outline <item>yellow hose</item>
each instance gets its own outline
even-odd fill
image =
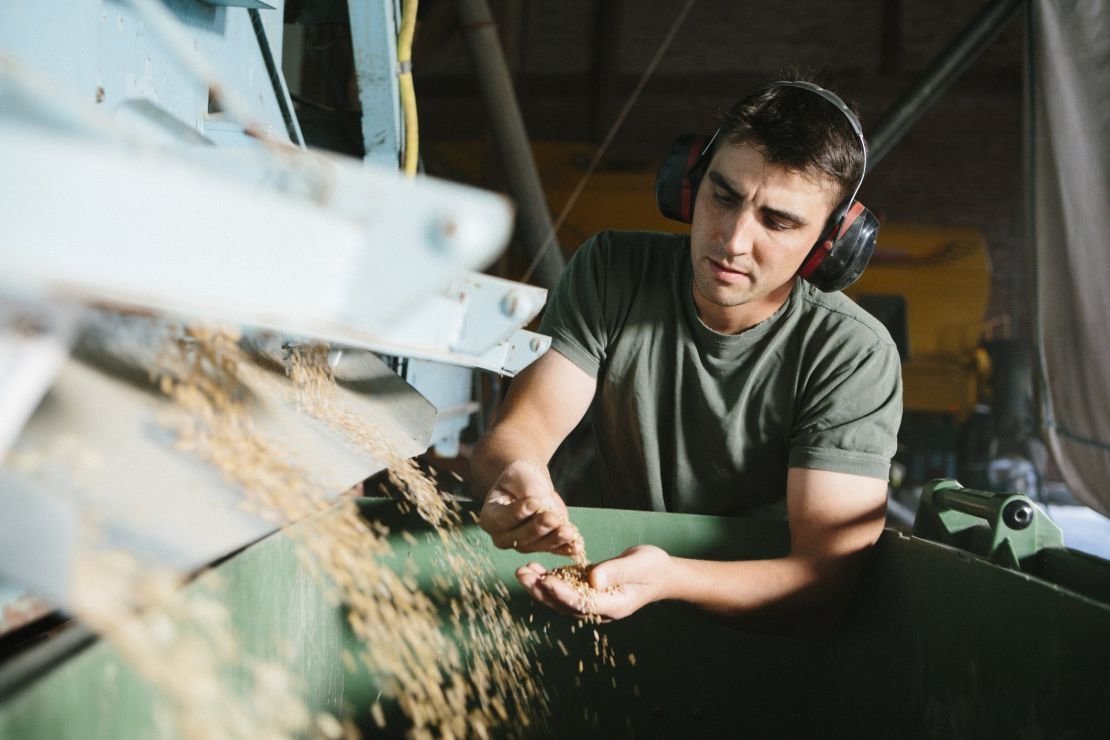
[[[417,13],[418,0],[403,0],[402,17],[397,46],[397,56],[399,67],[398,83],[405,131],[403,172],[412,177],[417,172],[418,154],[418,126],[416,100],[411,68],[412,47]]]

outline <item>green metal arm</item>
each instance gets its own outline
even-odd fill
[[[1047,515],[1022,494],[987,492],[964,488],[955,480],[936,479],[930,482],[924,489],[913,529],[914,536],[952,545],[989,559],[999,565],[1021,570],[1028,560],[1044,548],[1064,548],[1062,531]]]

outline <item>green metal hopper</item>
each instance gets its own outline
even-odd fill
[[[964,550],[887,530],[876,547],[849,615],[832,632],[812,637],[769,636],[736,631],[680,604],[656,604],[623,621],[599,626],[615,652],[618,666],[595,669],[593,631],[531,603],[512,575],[527,556],[494,550],[473,524],[465,531],[491,553],[498,578],[510,586],[512,610],[545,637],[536,643],[553,710],[548,726],[522,734],[564,737],[1088,737],[1104,735],[1110,721],[1110,563],[1060,549],[1053,557],[1036,559],[1042,577],[1003,567]],[[316,581],[296,556],[289,534],[278,532],[218,565],[243,639],[255,653],[277,657],[282,644],[292,645],[291,667],[304,679],[313,708],[338,712],[349,707],[366,735],[403,735],[406,726],[394,707],[385,707],[391,721],[384,734],[374,726],[368,710],[379,690],[367,673],[346,674],[338,655],[352,640],[341,610],[328,605]],[[0,738],[146,738],[158,733],[149,690],[104,643],[96,643],[44,670],[10,665],[0,675]],[[676,555],[709,558],[758,558],[784,554],[788,545],[788,530],[780,523],[686,515],[571,509],[595,560],[609,557],[634,544],[652,543]],[[389,500],[364,499],[363,514],[390,525],[396,558],[415,559],[425,580],[431,575],[438,545],[427,525]],[[1071,588],[1045,580],[1066,571]],[[403,531],[416,535],[416,545],[400,538]]]

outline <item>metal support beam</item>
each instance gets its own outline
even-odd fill
[[[873,131],[869,143],[868,171],[872,170],[899,141],[925,111],[929,109],[959,76],[994,39],[1017,10],[1024,5],[1026,0],[992,0],[933,61],[921,78],[886,111]]]
[[[259,44],[259,48],[269,77],[273,86],[275,97],[286,125],[288,136],[293,143],[303,148],[305,144],[302,132],[294,110],[292,101],[280,66],[275,58],[261,17],[258,10],[252,9],[248,11]]]
[[[458,0],[459,20],[474,65],[482,96],[493,130],[495,141],[511,194],[518,208],[518,234],[527,256],[532,259],[543,250],[543,256],[535,272],[538,284],[548,288],[554,288],[563,269],[564,261],[553,231],[550,215],[517,100],[513,84],[487,0]]]
[[[368,2],[349,2],[348,9],[357,85],[362,114],[361,118],[365,161],[397,170],[402,130],[397,73],[397,34],[396,9],[393,0],[373,0]]]

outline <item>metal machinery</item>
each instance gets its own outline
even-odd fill
[[[232,325],[254,361],[245,371],[251,421],[337,495],[384,466],[385,460],[349,447],[305,416],[283,372],[283,355],[296,345],[326,339],[343,404],[368,426],[381,431],[397,455],[411,458],[435,442],[450,446],[459,397],[448,365],[512,374],[547,349],[546,339],[520,329],[542,307],[543,291],[471,272],[489,262],[508,238],[511,210],[497,195],[395,173],[401,130],[393,70],[396,15],[392,1],[351,3],[368,165],[304,149],[280,73],[280,2],[241,0],[73,0],[60,4],[13,0],[0,15],[0,392],[0,575],[62,607],[67,604],[80,558],[101,544],[133,553],[141,562],[186,573],[235,553],[188,587],[219,577],[243,638],[254,652],[293,661],[314,710],[345,703],[359,727],[374,731],[368,708],[382,692],[374,676],[347,671],[337,657],[354,637],[294,549],[300,521],[273,535],[278,524],[244,512],[237,487],[178,450],[160,420],[169,404],[152,379],[166,335],[181,340],[181,320]],[[1110,722],[1105,673],[1110,661],[1110,564],[1066,550],[1052,524],[1022,495],[978,493],[947,480],[927,486],[915,537],[888,530],[880,540],[848,618],[828,635],[787,637],[739,633],[674,604],[662,604],[602,629],[618,660],[584,672],[579,656],[595,656],[596,635],[537,611],[520,589],[509,589],[509,608],[548,638],[537,645],[552,707],[551,723],[536,734],[653,737],[755,735],[1051,737],[1099,734]],[[152,709],[152,689],[109,645],[70,629],[0,666],[0,738],[152,737],[164,731]],[[701,516],[573,510],[595,560],[613,556],[632,544],[654,543],[681,557],[774,558],[790,546],[785,524]],[[390,501],[365,499],[363,514],[387,525],[407,564],[418,564],[421,586],[434,578],[438,539]],[[382,355],[405,358],[430,380],[422,388],[432,405],[392,371]],[[520,557],[479,540],[497,569],[490,577],[510,585]],[[102,540],[89,541],[83,523],[91,519]]]
[[[494,259],[509,239],[513,211],[502,197],[431,179],[406,179],[396,171],[401,128],[395,77],[379,75],[396,34],[392,2],[351,4],[356,36],[382,53],[366,58],[364,93],[368,154],[366,163],[305,149],[280,69],[281,2],[71,0],[62,6],[21,1],[4,4],[0,26],[0,276],[0,453],[9,453],[0,473],[0,573],[5,607],[40,612],[13,584],[24,584],[56,606],[68,604],[73,562],[83,550],[81,523],[95,516],[112,546],[186,573],[273,531],[275,524],[238,510],[239,491],[175,449],[156,421],[170,404],[157,391],[158,354],[183,321],[233,326],[258,362],[251,375],[251,418],[283,447],[296,453],[336,496],[384,467],[385,461],[354,451],[310,423],[293,401],[281,361],[291,344],[331,341],[330,361],[350,408],[405,458],[422,452],[431,444],[452,447],[468,418],[472,367],[512,375],[546,350],[548,339],[520,329],[543,307],[544,290],[475,273]],[[391,371],[382,356],[403,358],[428,401]]]

